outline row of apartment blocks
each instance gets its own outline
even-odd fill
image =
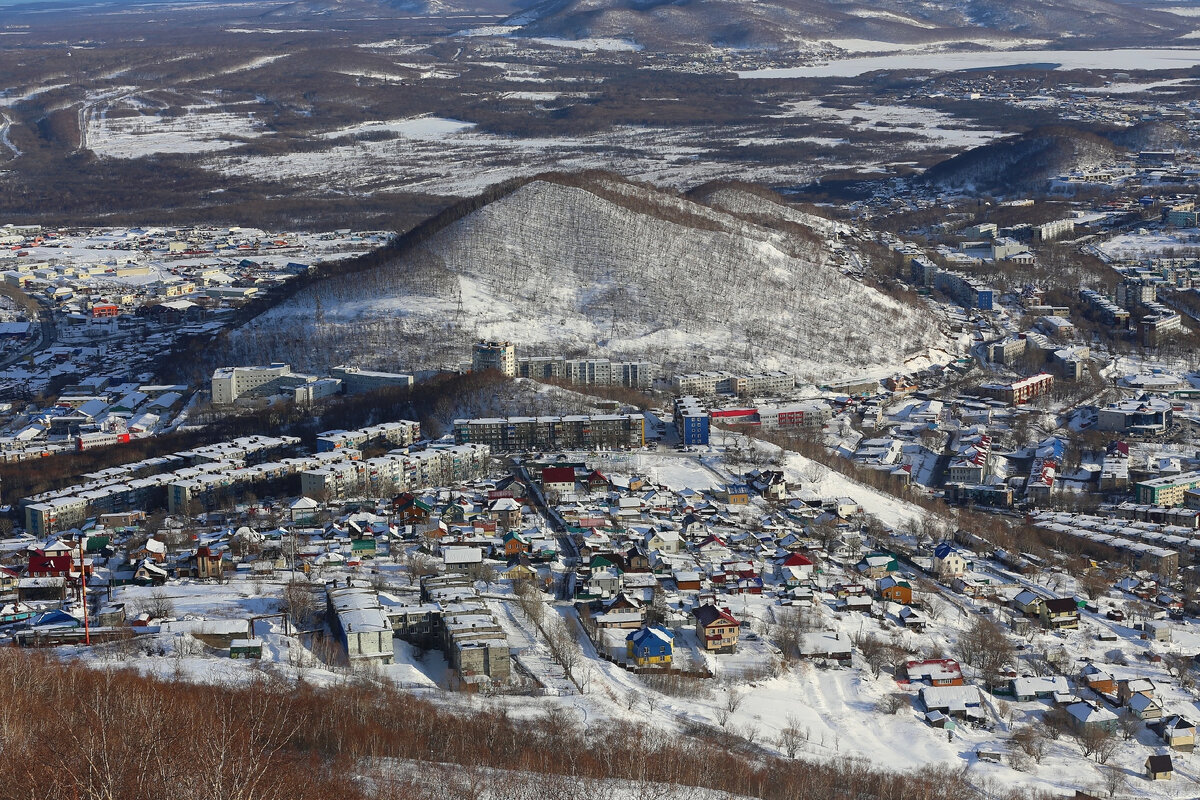
[[[507,682],[511,674],[511,654],[505,632],[472,582],[466,576],[449,574],[422,578],[420,598],[410,599],[351,585],[340,589],[335,581],[326,585],[327,607],[332,629],[344,648],[351,664],[370,662],[389,664],[394,660],[394,637],[402,638],[424,648],[437,647],[444,651],[447,662],[463,683],[472,684],[488,681]]]
[[[347,431],[343,430],[323,432],[316,439],[316,452],[325,452],[347,447],[360,448],[372,444],[385,444],[403,447],[413,444],[420,439],[421,434],[420,423],[404,420]]]
[[[252,489],[310,471],[361,458],[361,451],[355,447],[371,444],[408,445],[419,439],[419,423],[401,420],[352,431],[330,431],[319,434],[317,454],[301,455],[298,437],[249,436],[182,451],[85,475],[86,483],[39,494],[22,500],[26,531],[39,537],[82,524],[91,514],[166,508],[172,513],[185,513],[197,507],[208,509],[231,496],[239,496]],[[409,470],[407,480],[426,480],[426,473],[435,474],[433,470]]]
[[[671,378],[670,387],[674,394],[702,397],[720,394],[761,396],[786,394],[796,387],[795,375],[779,371],[739,375],[720,371],[707,371],[698,373],[678,375]]]
[[[136,509],[145,510],[166,505],[168,485],[179,477],[219,470],[253,467],[296,453],[301,440],[295,437],[248,436],[114,467],[84,475],[84,483],[35,495],[20,501],[19,506],[24,510],[26,531],[40,537],[83,524],[90,512],[111,513]]]
[[[559,380],[582,385],[617,385],[633,388],[649,388],[660,374],[658,365],[644,361],[613,361],[601,358],[584,358],[572,359],[557,355],[517,357],[515,344],[510,341],[478,341],[473,348],[471,366],[472,371],[496,370],[507,376],[546,380]]]
[[[425,576],[421,584],[421,600],[429,607],[434,608],[432,632],[445,653],[449,666],[455,670],[462,682],[470,684],[488,681],[507,682],[511,673],[511,656],[506,633],[470,579],[462,575]]]
[[[347,458],[333,460],[300,472],[301,495],[324,502],[362,496],[389,497],[399,492],[459,484],[485,477],[491,470],[491,448],[483,444],[446,445],[433,444],[424,450],[397,449],[377,458],[361,459],[361,451],[349,448],[316,455],[351,454]]]
[[[307,404],[340,393],[354,394],[387,387],[412,387],[414,377],[406,374],[365,371],[348,365],[332,368],[330,376],[324,377],[293,372],[290,364],[274,363],[266,366],[224,367],[215,370],[211,379],[212,404],[217,405],[229,405],[246,396],[271,396],[281,394],[290,396],[296,403]]]
[[[456,444],[483,444],[498,452],[521,452],[602,447],[641,448],[645,443],[645,417],[640,414],[615,414],[611,415],[588,415],[459,419],[454,421],[454,436]]]
[[[1030,331],[990,344],[989,356],[991,361],[1006,365],[1011,365],[1021,358],[1027,356],[1032,359],[1040,358],[1042,362],[1054,365],[1063,376],[1072,380],[1078,380],[1086,373],[1090,358],[1090,348],[1082,345],[1061,346],[1043,334],[1034,331]]]
[[[1126,327],[1130,319],[1130,313],[1106,296],[1096,291],[1088,289],[1082,289],[1079,294],[1081,298],[1095,314],[1100,321],[1112,327]]]
[[[616,362],[605,359],[567,359],[561,356],[530,356],[517,359],[517,375],[526,378],[563,380],[574,384],[591,385],[618,385],[630,388],[642,389],[651,387],[659,374],[659,365],[643,361]]]
[[[952,298],[965,308],[974,308],[982,310],[990,310],[994,308],[994,292],[992,288],[983,285],[974,279],[961,274],[939,268],[925,256],[916,256],[910,260],[911,282],[918,286],[932,287]]]

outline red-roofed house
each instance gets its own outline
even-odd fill
[[[960,665],[954,659],[929,659],[927,660],[910,660],[905,664],[907,676],[910,681],[927,681],[932,686],[959,686],[964,684]]]
[[[711,605],[703,605],[693,611],[696,618],[696,633],[708,652],[732,653],[736,648],[740,630],[739,624],[728,609],[721,609]]]
[[[547,467],[542,470],[541,477],[544,492],[561,494],[572,492],[575,486],[575,472],[573,467]]]
[[[59,578],[68,576],[73,566],[72,556],[68,553],[53,555],[48,555],[39,550],[29,554],[27,577],[41,578],[46,577],[54,577]]]
[[[589,492],[606,492],[610,487],[609,479],[598,470],[595,470],[587,476],[584,480]]]

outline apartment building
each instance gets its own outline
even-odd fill
[[[674,400],[674,424],[681,442],[685,445],[709,445],[710,431],[710,416],[708,408],[697,398],[692,396],[684,396]]]
[[[383,664],[392,664],[394,657],[393,632],[390,622],[384,613],[376,593],[368,588],[358,587],[336,588],[336,581],[326,585],[328,615],[334,632],[344,649],[351,664],[373,661]]]
[[[1159,344],[1165,339],[1180,333],[1183,328],[1182,319],[1180,315],[1160,303],[1154,302],[1143,304],[1149,312],[1140,319],[1138,325],[1138,331],[1144,345],[1153,347]]]
[[[980,394],[998,399],[1013,405],[1020,405],[1050,392],[1053,386],[1053,376],[1047,372],[1038,374],[1009,384],[995,383],[985,383],[979,387]]]
[[[965,308],[974,308],[982,310],[991,310],[994,306],[994,292],[992,288],[985,286],[973,279],[961,274],[938,269],[934,278],[934,287],[953,299]]]
[[[649,388],[660,372],[658,366],[650,362],[642,361],[615,362],[607,359],[567,359],[561,356],[528,356],[517,359],[517,374],[521,377],[544,380],[551,379],[562,380],[585,385],[618,385],[630,388]]]
[[[325,452],[347,447],[359,448],[371,444],[391,445],[397,447],[404,447],[412,444],[421,438],[420,424],[414,421],[402,420],[349,431],[329,431],[319,434],[316,443],[316,452]]]
[[[1084,288],[1080,293],[1080,297],[1095,314],[1098,319],[1105,324],[1116,327],[1127,327],[1130,317],[1130,313],[1112,300],[1096,291]]]
[[[1040,242],[1048,242],[1074,233],[1075,225],[1075,221],[1071,219],[1061,219],[1033,226],[1033,240],[1035,243]]]
[[[474,344],[472,363],[472,370],[477,372],[493,369],[509,377],[515,377],[517,373],[517,364],[514,343],[507,341],[481,341]]]
[[[1026,352],[1027,340],[1021,337],[1013,336],[992,344],[990,350],[990,357],[993,362],[1005,365],[1011,365]]]
[[[745,395],[779,395],[791,391],[795,386],[795,378],[792,374],[780,371],[744,374],[736,374],[718,371],[707,371],[698,373],[675,375],[671,381],[671,389],[675,394],[702,397],[720,394]]]
[[[1141,481],[1135,484],[1137,503],[1165,506],[1178,506],[1184,503],[1185,493],[1200,487],[1200,472],[1193,471],[1176,475],[1167,476]]]
[[[640,414],[615,414],[611,415],[587,415],[460,419],[454,421],[454,441],[459,444],[475,443],[484,444],[499,452],[521,452],[566,449],[590,449],[596,447],[622,447],[637,448],[645,445],[644,416]]]
[[[811,429],[823,427],[833,416],[833,411],[829,404],[820,400],[811,400],[779,407],[760,407],[757,412],[763,429],[781,429],[796,428]]]

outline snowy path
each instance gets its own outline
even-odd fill
[[[22,151],[13,144],[9,136],[12,125],[12,120],[4,113],[0,111],[0,144],[12,152],[14,158],[22,156]]]

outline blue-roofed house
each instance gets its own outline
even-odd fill
[[[673,651],[673,633],[660,625],[651,625],[642,627],[630,633],[626,638],[627,658],[638,666],[655,665],[653,664],[667,665],[671,663]]]

